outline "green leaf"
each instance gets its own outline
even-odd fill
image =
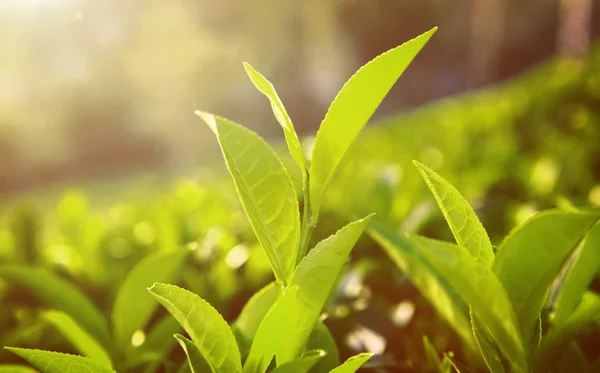
[[[336,343],[328,328],[320,319],[316,324],[307,342],[306,347],[307,350],[322,350],[326,352],[326,355],[318,361],[316,365],[311,369],[311,373],[326,373],[340,364],[339,353]]]
[[[18,365],[14,365],[10,364],[12,365],[0,365],[0,373],[38,373],[38,371],[33,369],[29,367]]]
[[[479,347],[482,356],[488,368],[491,373],[504,373],[505,371],[502,362],[501,355],[488,329],[479,321],[474,316],[471,310],[471,320],[473,329],[473,333]]]
[[[562,324],[576,308],[585,292],[596,275],[600,270],[600,222],[597,222],[580,243],[570,259],[560,281],[556,294],[557,294],[552,306],[553,310],[551,321],[554,324]]]
[[[330,373],[354,373],[374,355],[371,353],[362,353],[351,357],[347,360],[341,365],[330,371]]]
[[[417,54],[436,30],[435,28],[422,35],[382,54],[371,61],[358,70],[344,85],[330,106],[320,126],[315,139],[310,168],[310,205],[313,216],[316,220],[326,189],[343,157],[392,87]]]
[[[231,327],[237,339],[243,357],[247,354],[254,337],[259,326],[266,314],[280,296],[282,292],[281,286],[273,281],[261,289],[252,296],[244,306],[240,314]]]
[[[286,342],[281,345],[277,353],[277,364],[280,365],[293,360],[301,356],[307,341],[314,327],[344,264],[356,242],[363,232],[373,215],[369,215],[363,219],[355,221],[347,225],[331,236],[317,244],[302,261],[296,270],[291,285],[298,285],[298,294],[295,303],[291,329],[287,335]]]
[[[173,285],[161,284],[154,284],[148,291],[165,307],[182,326],[189,335],[213,371],[219,373],[241,373],[241,357],[234,336],[229,326],[219,313],[209,304],[197,295]]]
[[[379,223],[371,222],[368,232],[374,240],[380,244],[392,260],[419,290],[422,295],[435,307],[437,311],[449,324],[473,351],[477,352],[478,348],[473,337],[472,330],[468,315],[469,311],[468,307],[440,270],[435,267],[419,249],[403,235],[395,233]]]
[[[586,292],[582,298],[582,300],[578,307],[564,323],[552,326],[542,340],[541,345],[534,359],[534,372],[546,372],[552,364],[557,355],[563,348],[565,344],[572,340],[579,334],[589,328],[598,328],[597,323],[600,322],[600,295],[590,292]]]
[[[141,353],[158,353],[159,356],[165,356],[176,342],[176,341],[169,337],[181,332],[182,328],[178,321],[169,314],[166,314],[152,327],[146,336],[144,343],[140,347]],[[136,352],[136,354],[140,354],[140,352]]]
[[[263,139],[253,132],[228,120],[202,112],[196,112],[206,122],[216,135],[228,168],[233,178],[236,189],[244,210],[257,237],[268,257],[276,279],[287,285],[294,271],[299,240],[300,223],[298,203],[293,185],[279,157]]]
[[[269,99],[274,114],[284,131],[284,135],[290,152],[294,160],[301,170],[304,178],[306,178],[307,172],[307,167],[300,141],[295,130],[292,122],[287,112],[274,87],[263,75],[258,72],[249,64],[244,61],[244,67],[248,75],[255,87]]]
[[[508,294],[518,319],[522,338],[526,341],[530,340],[536,322],[543,307],[545,298],[551,285],[569,254],[574,250],[589,230],[598,220],[598,214],[578,212],[549,211],[534,216],[509,234],[499,247],[493,269]]]
[[[27,288],[39,298],[53,308],[64,312],[71,316],[75,321],[87,331],[97,340],[106,346],[110,338],[107,322],[102,314],[83,292],[74,287],[73,285],[45,269],[11,264],[0,267],[0,276],[9,281],[15,282]]]
[[[196,346],[192,341],[181,335],[175,334],[174,336],[178,343],[179,343],[186,354],[188,361],[189,366],[192,373],[198,373],[211,372],[213,371],[208,364]]]
[[[417,161],[413,161],[413,163],[424,179],[435,198],[457,242],[459,246],[465,248],[482,265],[487,268],[491,268],[494,260],[494,254],[492,245],[486,231],[466,199],[448,182],[432,170]]]
[[[514,366],[525,370],[526,363],[522,340],[518,328],[518,324],[509,299],[501,284],[493,273],[488,269],[478,264],[470,254],[461,249],[457,245],[414,235],[409,238],[424,254],[427,258],[440,272],[456,290],[465,303],[469,304],[474,316],[485,325],[500,349]]]
[[[290,325],[290,316],[294,311],[294,305],[298,290],[298,286],[291,286],[286,289],[284,294],[278,298],[274,304],[264,317],[257,330],[247,360],[246,358],[243,373],[264,373],[273,359],[280,344],[284,343],[285,335],[289,333]]]
[[[74,372],[97,373],[115,373],[112,369],[106,367],[101,364],[90,359],[81,356],[65,354],[56,352],[8,347],[4,347],[9,351],[19,356],[27,361],[32,365],[43,373],[70,373]]]
[[[123,282],[116,297],[113,308],[112,319],[115,341],[119,349],[129,349],[133,347],[131,339],[135,332],[144,329],[158,306],[152,296],[144,290],[157,282],[171,283],[176,281],[190,251],[185,249],[171,252],[159,252],[151,254],[140,261],[129,273]]]
[[[87,332],[74,320],[66,313],[59,311],[47,311],[42,313],[42,317],[56,327],[82,355],[86,356],[108,368],[112,368],[112,362],[110,357],[104,348]]]
[[[300,358],[286,363],[280,366],[273,370],[273,373],[306,373],[310,371],[313,366],[326,355],[325,351],[321,350],[312,350],[314,351],[309,351]]]
[[[437,349],[432,344],[427,336],[423,336],[423,343],[426,356],[429,363],[430,367],[438,373],[446,373],[443,367],[443,365],[438,353]]]

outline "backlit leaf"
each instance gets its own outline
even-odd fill
[[[353,373],[355,372],[370,359],[374,355],[371,353],[363,353],[353,356],[348,359],[341,365],[337,367],[330,371],[330,373]]]
[[[181,335],[177,334],[174,336],[177,341],[180,345],[186,354],[190,368],[190,371],[194,373],[199,373],[210,372],[212,371],[210,367],[194,343],[194,342]]]
[[[323,199],[326,188],[334,175],[342,159],[346,153],[384,98],[407,67],[436,30],[432,29],[424,34],[382,54],[371,61],[358,70],[344,85],[330,106],[321,124],[316,136],[312,153],[309,177],[310,183],[310,205],[313,216],[316,218]]]
[[[325,324],[319,320],[316,324],[307,342],[306,347],[307,350],[322,350],[326,352],[326,355],[318,361],[316,365],[311,369],[311,373],[326,373],[340,364],[339,352],[335,341],[331,333]]]
[[[471,320],[473,329],[473,333],[479,347],[482,356],[488,368],[491,373],[504,373],[505,371],[502,362],[501,354],[488,330],[486,328],[484,324],[477,320],[471,311]]]
[[[7,347],[7,350],[19,356],[27,361],[42,373],[71,373],[75,372],[90,373],[116,373],[111,369],[106,367],[92,359],[80,356],[48,351]]]
[[[161,284],[154,284],[148,291],[165,307],[182,326],[191,338],[211,368],[218,373],[241,373],[241,359],[235,338],[229,326],[219,313],[209,304],[197,295],[173,285]]]
[[[296,359],[302,355],[307,341],[315,325],[339,274],[353,247],[371,219],[373,214],[363,219],[352,222],[341,229],[335,234],[317,244],[300,263],[290,284],[298,286],[298,294],[296,298],[290,331],[287,335],[286,342],[281,345],[277,353],[277,364],[280,365]]]
[[[525,341],[529,341],[551,285],[569,254],[573,252],[589,230],[598,220],[598,214],[580,212],[548,211],[534,216],[509,234],[501,244],[496,255],[493,269],[508,294],[518,319],[521,333]]]
[[[487,268],[492,266],[494,258],[494,254],[492,245],[486,231],[470,205],[453,186],[436,173],[419,162],[413,161],[414,165],[421,174],[435,198],[459,246],[463,247],[470,252],[477,261]]]
[[[287,284],[294,271],[298,247],[300,226],[298,203],[293,185],[279,157],[263,139],[253,132],[228,120],[202,112],[196,113],[208,124],[217,137],[228,168],[233,178],[236,189],[244,210],[258,239],[265,251],[277,280]]]
[[[327,354],[322,350],[312,350],[314,351],[309,351],[300,358],[286,363],[280,366],[273,370],[273,373],[306,373],[310,371],[317,362],[323,358]]]

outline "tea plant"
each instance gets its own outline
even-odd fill
[[[485,230],[469,204],[454,187],[433,171],[416,161],[415,166],[422,175],[434,196],[456,240],[456,244],[432,239],[417,235],[403,236],[378,223],[373,223],[369,233],[383,247],[399,268],[409,276],[415,285],[472,349],[479,350],[490,372],[572,372],[575,366],[590,372],[600,364],[600,359],[593,363],[587,361],[574,338],[580,332],[596,325],[600,312],[600,296],[586,290],[600,268],[600,211],[552,210],[537,214],[511,232],[495,251]],[[543,327],[546,311],[549,327],[544,333]]]
[[[179,334],[174,335],[189,359],[180,371],[227,373],[232,372],[263,373],[276,361],[274,372],[354,372],[370,358],[372,354],[359,354],[338,366],[337,350],[327,329],[318,319],[351,250],[371,219],[371,215],[350,223],[308,251],[311,234],[316,225],[325,192],[341,161],[369,119],[398,78],[436,30],[434,29],[379,56],[361,68],[343,87],[331,105],[317,133],[311,158],[306,159],[290,118],[271,83],[249,65],[245,64],[246,71],[254,84],[270,101],[274,113],[283,130],[290,153],[302,173],[302,190],[304,209],[301,222],[298,200],[287,170],[273,149],[255,133],[226,119],[204,112],[197,112],[216,135],[243,208],[256,236],[267,256],[276,280],[253,296],[231,327],[213,307],[197,295],[176,286],[167,284],[177,272],[174,265],[162,275],[154,276],[153,269],[163,271],[161,259],[149,258],[131,273],[122,287],[113,312],[112,340],[105,322],[96,312],[80,312],[93,310],[93,305],[81,294],[69,287],[35,278],[35,270],[19,269],[12,279],[25,284],[65,313],[52,313],[48,316],[85,357],[61,354],[56,352],[9,348],[38,368],[50,373],[71,371],[112,372],[112,360],[103,348],[111,339],[115,346],[113,354],[119,356],[131,349],[130,342],[136,331],[144,327],[154,310],[147,297],[139,293],[142,286],[152,277],[156,283],[147,290],[164,306],[187,333],[191,340]],[[150,352],[135,356],[121,365],[124,370],[157,357]],[[173,329],[159,324],[161,336]]]

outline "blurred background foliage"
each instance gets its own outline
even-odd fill
[[[144,0],[2,0],[0,9],[0,265],[25,264],[49,268],[84,290],[107,315],[119,285],[129,269],[150,252],[189,248],[195,250],[182,275],[180,284],[206,298],[231,321],[251,294],[271,280],[270,268],[241,210],[211,134],[193,114],[194,108],[211,111],[232,119],[264,135],[284,154],[280,130],[265,99],[255,89],[245,75],[240,61],[247,60],[274,83],[307,147],[330,102],[346,79],[366,61],[436,25],[441,28],[390,93],[346,160],[327,196],[324,213],[313,238],[315,242],[333,232],[353,216],[375,211],[378,218],[397,229],[452,240],[443,218],[410,161],[416,159],[435,169],[471,201],[496,246],[510,229],[540,209],[600,207],[600,51],[592,42],[600,33],[600,5],[584,0],[371,0],[240,1]],[[369,363],[374,371],[428,371],[420,338],[427,334],[440,351],[454,350],[460,364],[479,364],[471,352],[462,349],[459,340],[373,242],[364,237],[354,250],[346,273],[327,308],[327,324],[339,344],[342,357],[367,349],[380,354]],[[38,315],[46,306],[20,287],[0,280],[0,344],[73,352],[72,348]],[[0,362],[17,360],[0,351]],[[587,337],[592,348],[599,338]],[[176,349],[172,359],[184,359]],[[289,170],[297,171],[288,157]]]

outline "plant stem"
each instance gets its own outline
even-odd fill
[[[303,204],[304,204],[302,221],[299,246],[296,259],[296,265],[297,267],[306,254],[308,250],[308,245],[309,245],[311,236],[316,224],[316,221],[313,221],[313,216],[312,212],[310,208],[310,203],[308,183],[308,178],[305,178],[304,183],[304,197]]]

